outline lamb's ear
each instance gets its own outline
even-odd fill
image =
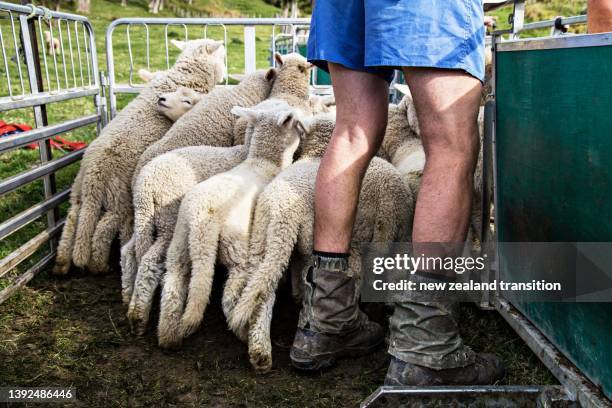
[[[276,52],[274,55],[275,60],[277,64],[279,67],[283,65],[284,62],[283,61],[282,55],[280,53]]]
[[[183,51],[186,45],[186,42],[184,41],[172,39],[171,42],[174,46],[176,46],[179,50]]]
[[[277,72],[275,68],[269,68],[265,75],[265,79],[268,81],[271,81],[275,79],[277,75]]]
[[[299,113],[293,110],[287,110],[289,111],[284,111],[279,114],[278,125],[288,127],[294,126],[301,134],[307,133],[309,127],[307,123],[301,116]]]
[[[207,44],[206,46],[206,50],[208,54],[212,54],[220,48],[223,44],[223,42],[219,41],[215,41],[215,42]]]
[[[154,73],[146,69],[139,69],[138,74],[141,79],[145,82],[149,82],[153,79],[154,75]]]
[[[234,106],[231,110],[231,113],[239,117],[245,118],[247,120],[251,120],[255,118],[256,118],[256,113],[257,112],[252,109],[238,106]]]

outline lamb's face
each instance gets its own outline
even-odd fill
[[[304,57],[297,53],[293,53],[281,56],[280,54],[276,53],[275,58],[279,71],[279,75],[290,75],[294,78],[298,78],[303,77],[308,81],[309,76],[312,65]]]
[[[172,44],[182,51],[177,60],[178,61],[185,59],[196,59],[196,60],[212,62],[215,68],[216,72],[215,76],[220,82],[226,78],[227,74],[225,61],[226,57],[226,50],[221,41],[219,41],[208,39],[199,39],[197,40],[182,41],[176,40],[171,40]]]
[[[285,101],[277,100],[267,100],[252,108],[233,107],[232,113],[247,119],[252,130],[251,139],[251,150],[271,161],[280,162],[283,167],[291,163],[293,155],[297,148],[303,135],[307,132],[307,128],[298,111],[290,107]]]
[[[202,96],[201,94],[189,88],[183,87],[179,87],[176,91],[162,94],[158,99],[157,110],[174,122],[198,103]]]

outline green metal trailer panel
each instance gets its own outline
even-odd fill
[[[498,241],[505,242],[612,242],[612,86],[612,35],[584,35],[574,37],[499,44],[496,54],[496,183]],[[522,303],[516,305],[552,342],[611,399],[612,395],[612,303]],[[500,263],[501,277],[513,277],[526,264],[519,259],[505,260]]]

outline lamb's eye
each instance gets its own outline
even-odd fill
[[[193,103],[189,100],[184,100],[183,102],[189,105],[190,105]]]

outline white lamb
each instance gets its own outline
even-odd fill
[[[276,70],[272,68],[265,71],[259,71],[247,76],[236,87],[219,87],[203,97],[198,104],[185,115],[179,119],[161,139],[152,145],[140,156],[135,172],[133,183],[135,183],[141,168],[154,158],[164,153],[183,147],[204,145],[224,147],[233,146],[233,132],[236,119],[230,112],[233,106],[254,106],[269,96],[276,77]]]
[[[225,75],[224,59],[225,51],[221,43],[210,40],[195,40],[179,44],[182,51],[173,67],[155,79],[106,126],[99,137],[91,143],[84,155],[79,173],[75,181],[71,197],[71,206],[58,248],[55,273],[64,274],[68,272],[71,262],[80,267],[86,267],[94,272],[106,271],[111,243],[118,233],[124,243],[131,235],[132,218],[131,201],[131,179],[138,157],[148,146],[163,136],[173,123],[156,109],[159,95],[166,92],[172,92],[182,85],[203,93],[209,92]]]
[[[158,336],[160,345],[164,347],[175,345],[198,328],[209,300],[216,259],[227,268],[229,275],[240,274],[246,266],[252,214],[258,194],[281,170],[291,164],[293,156],[305,129],[298,113],[285,104],[283,110],[276,104],[268,111],[236,107],[232,111],[239,116],[246,117],[253,125],[248,156],[244,162],[227,172],[215,176],[201,183],[188,193],[181,204],[177,223],[167,256],[165,282],[162,293]],[[191,278],[187,286],[187,277],[191,265]]]
[[[157,157],[143,167],[134,184],[134,235],[123,248],[121,258],[122,269],[123,301],[130,304],[128,317],[138,333],[142,333],[146,325],[155,290],[164,271],[163,260],[172,235],[182,197],[190,188],[214,175],[230,169],[246,158],[248,147],[244,137],[247,121],[242,117],[236,121],[234,133],[234,142],[246,143],[238,148],[218,148],[198,146],[175,150]],[[271,94],[272,98],[259,105],[258,110],[263,106],[269,109],[275,104],[285,104],[290,101],[296,104],[306,103],[308,99],[308,65],[303,57],[290,55],[282,58],[283,64],[279,64]],[[134,293],[134,286],[138,288]]]
[[[273,180],[259,196],[253,221],[253,229],[249,253],[250,269],[247,274],[231,276],[226,284],[223,296],[223,307],[230,327],[241,339],[248,328],[249,355],[252,365],[258,370],[267,371],[271,366],[270,324],[276,289],[280,280],[288,266],[293,251],[303,259],[312,253],[315,181],[321,158],[327,145],[334,126],[334,118],[328,115],[319,115],[314,118],[304,142],[302,157]],[[397,171],[391,164],[380,158],[374,158],[367,171],[361,189],[350,260],[350,270],[359,276],[360,268],[359,244],[369,242],[405,241],[409,239],[412,221],[412,205],[414,198]]]
[[[384,157],[396,167],[411,190],[414,196],[417,196],[420,184],[422,173],[425,163],[425,155],[419,133],[418,121],[415,108],[411,96],[407,90],[407,86],[396,86],[396,88],[405,95],[398,105],[390,104],[388,110],[388,121],[385,134],[381,148]]]
[[[157,110],[173,122],[174,122],[197,104],[202,97],[202,94],[190,88],[184,87],[179,87],[176,91],[162,94],[158,98]]]

